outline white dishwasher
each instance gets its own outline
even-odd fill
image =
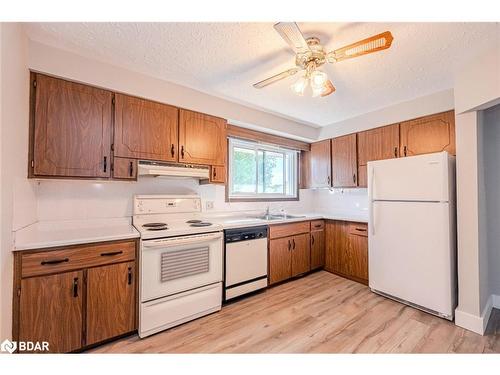
[[[225,231],[225,280],[224,287],[225,301],[237,297],[267,287],[268,283],[268,273],[267,226],[260,226],[256,227],[232,229]]]

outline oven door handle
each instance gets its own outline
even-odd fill
[[[171,247],[195,243],[202,243],[215,240],[222,238],[222,232],[213,233],[200,235],[196,235],[183,237],[164,239],[154,240],[146,240],[142,241],[142,246],[145,248]]]

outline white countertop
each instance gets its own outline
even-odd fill
[[[140,236],[138,231],[132,226],[129,218],[108,218],[104,219],[81,220],[45,222],[38,222],[19,230],[15,232],[14,241],[14,251],[26,250],[80,244],[126,239],[137,238]]]
[[[363,213],[342,212],[344,213],[334,213],[330,214],[316,213],[293,213],[292,215],[301,217],[282,219],[268,220],[258,219],[248,214],[229,213],[220,215],[208,216],[207,219],[214,223],[221,225],[224,229],[228,229],[264,225],[271,225],[320,219],[337,220],[368,223],[368,215]]]
[[[14,251],[28,250],[89,243],[136,238],[140,237],[139,233],[131,224],[130,218],[106,218],[102,219],[43,222],[38,222],[19,230],[15,232]],[[367,214],[350,212],[325,214],[321,213],[295,213],[291,214],[300,217],[274,220],[266,220],[255,218],[255,214],[230,212],[226,213],[211,214],[204,217],[226,229],[266,225],[270,225],[321,219],[337,220],[368,223]]]

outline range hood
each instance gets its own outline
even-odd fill
[[[168,163],[156,162],[140,160],[138,163],[138,176],[148,176],[159,177],[163,176],[172,177],[178,177],[200,179],[208,179],[210,174],[209,167],[207,166],[203,166],[184,164]]]

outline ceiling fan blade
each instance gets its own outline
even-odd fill
[[[278,81],[293,75],[300,71],[302,69],[296,68],[292,68],[285,71],[270,77],[266,79],[252,85],[256,88],[262,88],[271,84]]]
[[[280,35],[289,45],[293,49],[295,53],[303,53],[310,50],[310,49],[300,30],[298,26],[295,22],[281,22],[274,25],[275,29]]]
[[[386,32],[373,36],[349,45],[343,47],[335,50],[329,53],[327,57],[329,62],[337,61],[341,61],[347,59],[356,57],[375,52],[383,50],[388,48],[392,45],[393,38],[392,34],[388,30]]]
[[[331,81],[332,80],[328,80],[325,85],[325,90],[321,95],[321,97],[324,97],[329,95],[333,93],[336,89]]]

